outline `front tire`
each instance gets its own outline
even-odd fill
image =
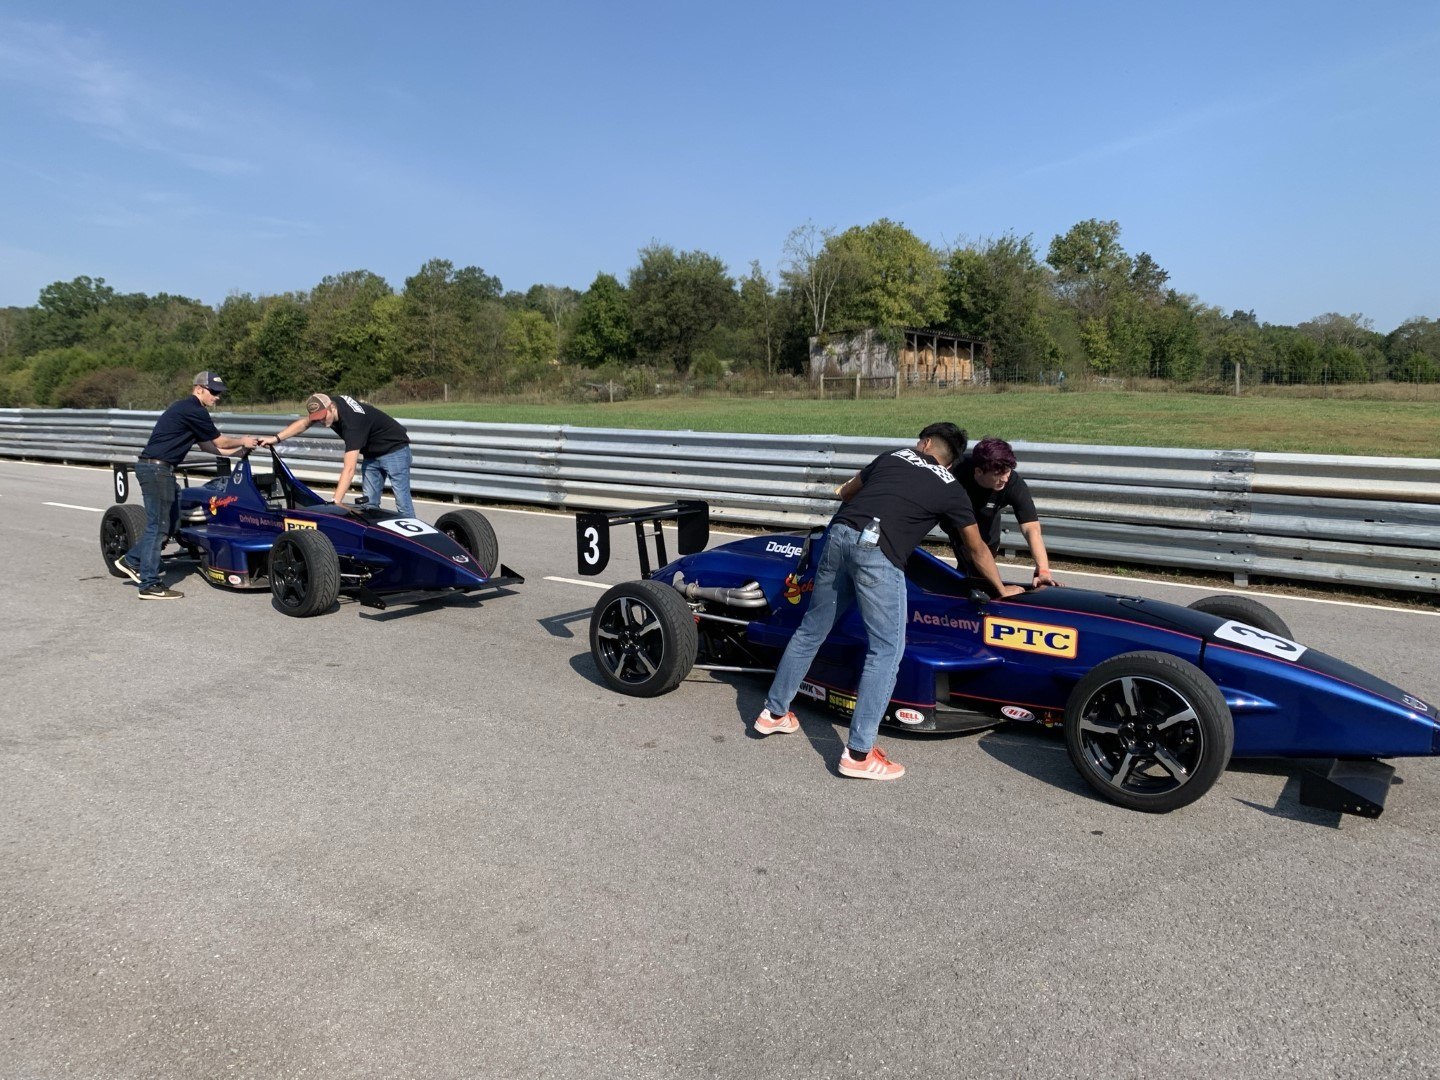
[[[487,518],[479,512],[471,509],[460,509],[445,513],[437,521],[435,527],[460,546],[473,557],[486,577],[491,576],[499,563],[499,544],[493,529]]]
[[[100,529],[100,547],[110,576],[125,577],[115,566],[115,562],[135,546],[147,526],[147,513],[142,506],[131,504],[115,504],[107,508],[102,518]]]
[[[1232,621],[1239,622],[1294,641],[1294,635],[1285,620],[1264,604],[1251,598],[1227,594],[1218,594],[1200,599],[1189,605],[1190,609],[1199,611]]]
[[[688,675],[696,660],[698,637],[695,618],[680,595],[671,586],[648,579],[618,584],[607,591],[593,610],[590,626],[591,655],[605,683],[618,692],[637,697],[654,697],[671,691]]]
[[[1187,805],[1207,793],[1227,767],[1234,745],[1233,719],[1219,689],[1199,668],[1171,654],[1155,652],[1137,652],[1119,655],[1095,667],[1075,686],[1066,704],[1064,730],[1070,759],[1085,780],[1099,795],[1118,805],[1145,812],[1164,813]]]
[[[283,613],[295,617],[310,617],[327,611],[335,604],[339,594],[340,576],[338,556],[333,544],[327,536],[314,529],[297,529],[281,533],[272,544],[269,562],[269,574],[274,605]]]

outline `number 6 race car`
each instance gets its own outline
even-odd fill
[[[1395,771],[1377,758],[1440,755],[1440,727],[1435,707],[1376,677],[1297,642],[1280,616],[1253,599],[1231,595],[1211,596],[1188,606],[1067,587],[1031,591],[1001,600],[991,599],[958,570],[921,549],[908,562],[908,638],[885,725],[910,731],[966,732],[1015,720],[1062,728],[1071,761],[1094,791],[1116,804],[1141,811],[1166,812],[1196,801],[1218,780],[1232,756],[1303,759],[1300,800],[1307,805],[1374,817],[1380,814]],[[643,578],[611,587],[592,610],[590,652],[604,682],[623,694],[649,697],[673,690],[692,668],[772,674],[807,605],[824,542],[823,528],[804,536],[761,535],[708,550],[708,507],[699,501],[629,511],[577,514],[578,570],[597,575],[609,561],[609,528],[634,523]],[[840,615],[799,693],[846,716],[852,712],[867,639],[857,610]],[[680,559],[666,562],[663,521],[678,522]],[[645,524],[649,522],[660,568],[650,571]]]
[[[186,479],[177,504],[179,524],[173,537],[181,549],[163,558],[198,560],[209,583],[234,590],[269,589],[280,612],[304,618],[331,610],[340,595],[357,598],[363,606],[385,608],[384,595],[419,593],[434,595],[522,584],[525,579],[500,563],[498,542],[489,521],[475,509],[456,509],[443,514],[434,525],[375,507],[352,507],[328,502],[301,483],[272,449],[272,472],[255,473],[247,450],[227,473],[192,488],[188,469],[176,470]],[[121,576],[114,563],[141,537],[147,522],[144,506],[127,503],[129,482],[126,465],[114,465],[116,504],[107,509],[101,521],[100,547],[111,575]]]

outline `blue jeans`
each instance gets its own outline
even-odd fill
[[[878,545],[862,544],[859,532],[846,524],[831,523],[808,609],[785,651],[765,702],[772,715],[784,715],[837,617],[857,601],[868,638],[868,644],[847,741],[853,756],[862,756],[870,751],[894,687],[904,647],[908,601],[904,572],[889,561]]]
[[[411,448],[407,446],[397,451],[374,457],[366,456],[362,463],[362,490],[368,505],[379,508],[385,479],[389,479],[395,499],[397,512],[406,517],[414,517],[414,511],[410,490]]]
[[[137,542],[122,558],[138,569],[140,576],[140,588],[144,589],[161,583],[160,564],[161,550],[166,540],[175,530],[178,523],[178,490],[172,466],[140,461],[135,466],[135,475],[141,489],[147,518],[146,528]]]

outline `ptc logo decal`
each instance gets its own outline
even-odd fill
[[[314,531],[319,526],[314,522],[297,519],[284,518],[284,529],[288,531],[309,529]]]
[[[1078,633],[1074,628],[1015,620],[1010,620],[987,616],[984,620],[984,639],[986,643],[997,647],[1029,652],[1060,658],[1076,658],[1078,646]]]

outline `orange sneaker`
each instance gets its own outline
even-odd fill
[[[881,748],[877,746],[872,748],[866,756],[856,759],[848,747],[844,751],[839,763],[839,771],[842,776],[856,778],[882,780],[895,780],[901,778],[905,772],[904,766],[890,760]]]
[[[783,716],[775,717],[767,708],[762,710],[754,725],[755,732],[760,735],[767,735],[775,733],[793,733],[799,730],[800,725],[793,711],[787,711]]]

